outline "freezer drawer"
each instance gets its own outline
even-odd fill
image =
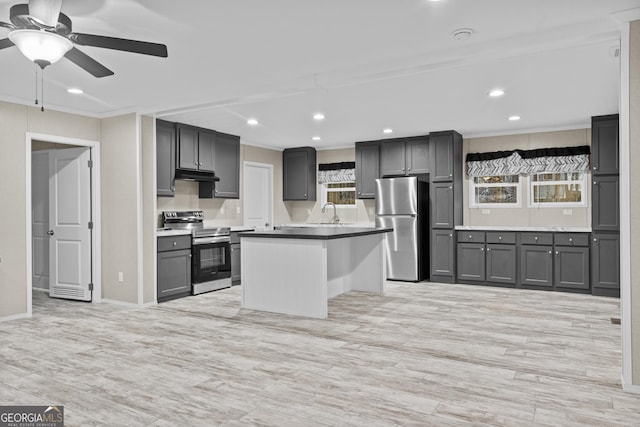
[[[378,216],[376,219],[376,226],[387,227],[393,227],[393,232],[387,234],[386,240],[387,262],[387,278],[394,280],[416,281],[419,280],[418,247],[418,216]]]

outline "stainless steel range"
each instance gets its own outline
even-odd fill
[[[204,216],[201,210],[195,211],[164,211],[162,215],[164,228],[190,230],[192,237],[192,295],[230,287],[232,285],[231,276],[230,233],[230,227],[203,227]]]

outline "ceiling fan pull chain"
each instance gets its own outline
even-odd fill
[[[35,101],[35,105],[38,105],[38,78],[37,80],[38,74],[38,66],[34,64],[35,66],[35,84],[36,94]]]
[[[41,72],[41,112],[44,112],[44,67]]]

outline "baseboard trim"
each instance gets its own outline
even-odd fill
[[[32,290],[35,291],[40,292],[44,292],[48,293],[51,291],[48,289],[39,288],[35,287],[32,287]]]
[[[140,308],[144,306],[140,304],[126,302],[122,301],[108,299],[102,298],[101,303],[109,304],[114,305],[132,308]]]
[[[4,317],[0,317],[0,323],[10,321],[27,318],[29,318],[32,316],[27,313],[22,313],[18,314]]]
[[[623,391],[630,393],[636,394],[640,394],[640,385],[626,384],[623,383]]]

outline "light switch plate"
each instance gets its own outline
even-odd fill
[[[482,209],[481,213],[484,215],[488,215],[490,214],[490,210],[488,209]]]
[[[563,212],[564,215],[572,215],[573,211],[572,213],[572,209],[564,209]]]

